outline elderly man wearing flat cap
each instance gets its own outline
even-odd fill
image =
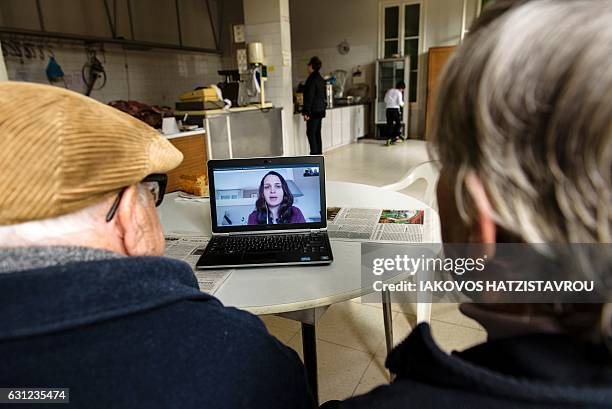
[[[155,207],[163,198],[166,172],[181,164],[182,154],[152,128],[119,111],[78,94],[50,86],[8,82],[0,84],[0,306],[0,387],[68,388],[71,408],[300,408],[313,406],[303,368],[297,354],[269,335],[260,320],[247,313],[225,307],[213,297],[199,291],[195,278],[188,264],[162,257],[165,243]]]

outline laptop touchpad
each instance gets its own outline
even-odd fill
[[[243,259],[245,261],[254,261],[263,262],[261,261],[270,262],[279,261],[278,252],[270,252],[254,253],[248,252],[244,254]]]

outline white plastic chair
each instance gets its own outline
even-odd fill
[[[405,189],[421,179],[425,181],[427,185],[424,193],[422,197],[424,202],[431,207],[435,207],[435,202],[436,196],[435,192],[437,183],[439,176],[439,165],[437,161],[428,161],[415,166],[408,171],[398,182],[383,186],[383,188],[395,191],[399,191]]]
[[[436,197],[436,187],[439,176],[439,165],[438,161],[428,161],[415,166],[406,173],[398,182],[383,186],[383,188],[395,191],[400,191],[410,186],[420,179],[424,180],[427,185],[421,200],[432,208],[437,208]],[[417,302],[417,323],[424,322],[430,322],[431,316],[431,302]],[[387,337],[387,348],[389,353],[392,346],[392,330],[389,330]],[[386,303],[390,303],[390,297],[383,295],[383,307],[390,309],[390,305],[384,305]]]

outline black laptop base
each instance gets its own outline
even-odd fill
[[[216,268],[245,267],[249,266],[256,267],[275,265],[307,265],[328,264],[334,261],[328,236],[326,232],[313,232],[311,233],[272,233],[224,236],[214,236],[209,243],[195,266],[199,269]]]

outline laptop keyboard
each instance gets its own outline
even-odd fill
[[[209,251],[213,254],[233,255],[234,254],[268,252],[295,252],[321,254],[325,254],[329,253],[328,242],[327,237],[321,233],[310,233],[308,234],[277,234],[255,235],[233,236],[222,236],[216,237],[211,243]]]

